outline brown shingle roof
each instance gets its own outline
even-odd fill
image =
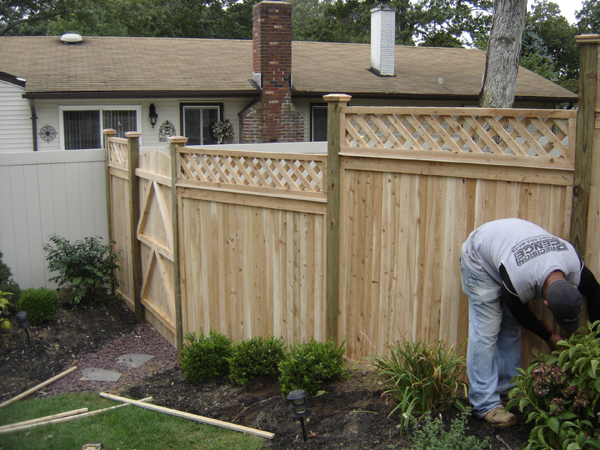
[[[129,37],[84,37],[83,44],[73,45],[63,44],[58,37],[24,37],[0,37],[0,70],[27,80],[26,89],[28,93],[40,94],[101,92],[116,96],[146,95],[152,93],[163,96],[194,95],[201,96],[212,91],[224,95],[249,95],[256,90],[249,81],[252,77],[252,42],[247,40],[190,39]],[[480,90],[486,52],[464,49],[396,46],[396,77],[379,77],[370,71],[370,46],[366,44],[307,42],[293,42],[293,85],[296,95],[317,95],[340,92],[356,95],[409,97],[477,97]],[[577,100],[576,95],[541,77],[521,68],[518,76],[517,97],[565,100]]]

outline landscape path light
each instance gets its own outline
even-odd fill
[[[304,442],[308,441],[307,440],[307,436],[304,421],[304,417],[308,415],[308,411],[306,407],[306,403],[305,400],[308,395],[307,391],[301,390],[295,390],[290,392],[286,398],[288,402],[288,407],[292,410],[291,417],[300,420],[302,428]]]
[[[30,327],[30,324],[27,312],[25,311],[20,311],[15,314],[15,317],[18,323],[19,327],[25,329],[27,336],[28,340],[30,340],[29,334],[27,329]]]

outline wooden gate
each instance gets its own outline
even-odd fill
[[[145,317],[154,327],[174,345],[176,333],[175,320],[174,275],[174,245],[173,226],[171,206],[171,157],[165,154],[157,151],[151,151],[140,156],[139,167],[135,172],[139,180],[140,204],[141,204],[139,221],[137,227],[137,238],[140,243],[143,279],[140,298],[142,305],[146,308]]]

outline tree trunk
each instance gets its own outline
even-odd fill
[[[494,10],[492,27],[489,38],[482,90],[480,94],[480,106],[490,108],[511,108],[514,101],[522,42],[522,38],[525,25],[527,6],[527,0],[494,0]]]

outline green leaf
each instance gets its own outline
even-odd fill
[[[547,424],[551,430],[558,434],[560,427],[559,421],[555,418],[557,417],[551,417],[550,419],[549,417]]]

